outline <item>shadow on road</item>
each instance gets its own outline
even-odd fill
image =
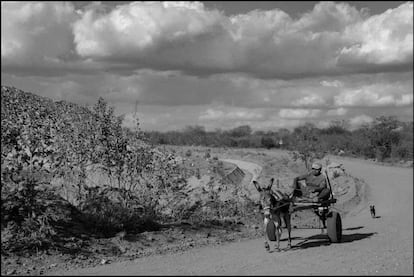
[[[341,243],[345,243],[354,241],[359,240],[361,240],[370,237],[375,234],[378,234],[375,232],[373,233],[358,233],[346,235],[342,235],[342,238]]]
[[[356,230],[364,228],[364,226],[359,226],[357,227],[352,227],[344,229],[342,230]]]
[[[301,237],[291,237],[291,240],[300,240],[304,238]],[[285,241],[289,240],[286,238],[284,238],[279,241]]]
[[[322,239],[324,240],[308,241],[308,239],[307,239],[304,241],[292,246],[291,250],[300,249],[304,249],[314,247],[316,247],[329,245],[332,243],[326,238]]]
[[[307,238],[306,237],[304,241],[298,243],[298,244],[292,246],[292,250],[299,249],[304,249],[313,247],[317,247],[329,245],[331,244],[330,240],[328,238],[327,234],[319,234],[317,235],[311,236]],[[364,239],[368,238],[377,233],[375,232],[373,233],[362,233],[348,234],[344,234],[342,235],[342,239],[340,243],[346,243]]]

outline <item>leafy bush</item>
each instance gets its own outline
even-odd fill
[[[124,230],[130,233],[138,233],[147,230],[157,230],[158,226],[155,222],[154,218],[149,216],[150,213],[139,203],[140,199],[131,195],[127,196],[128,192],[111,188],[102,189],[98,187],[96,188],[90,189],[86,199],[81,203],[80,210],[84,216],[85,222],[87,222],[87,226],[92,232],[105,237],[109,237],[122,230]],[[118,196],[120,197],[114,197],[114,195]]]
[[[51,182],[57,178],[75,181],[78,188],[74,202],[82,213],[91,230],[106,236],[121,229],[141,231],[147,228],[156,228],[155,220],[164,207],[157,201],[160,196],[172,193],[172,198],[186,183],[179,175],[179,168],[171,162],[167,156],[151,148],[139,130],[138,122],[135,130],[126,130],[121,127],[122,119],[114,115],[113,108],[109,107],[103,99],[99,99],[93,110],[83,110],[72,116],[73,106],[59,102],[59,111],[53,102],[10,88],[2,87],[2,162],[1,167],[2,189],[2,236],[4,240],[3,251],[17,251],[32,247],[46,247],[51,244],[56,233],[56,226],[71,219],[68,212],[74,207],[58,196]],[[88,177],[92,168],[98,168],[109,182],[96,191],[90,188]],[[50,201],[58,197],[62,203],[59,209]],[[117,199],[111,199],[116,189]]]
[[[57,196],[49,190],[36,190],[32,191],[34,197],[27,196],[28,190],[22,189],[15,190],[15,188],[4,185],[2,187],[2,208],[1,212],[2,216],[1,220],[2,224],[1,237],[2,235],[2,251],[9,252],[40,249],[55,245],[55,237],[58,233],[58,227],[63,223],[71,220],[71,212],[70,205],[64,200]]]

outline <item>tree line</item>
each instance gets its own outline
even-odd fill
[[[332,120],[327,128],[319,128],[311,123],[306,123],[291,130],[284,128],[273,131],[253,131],[249,125],[243,125],[227,130],[217,129],[213,131],[206,131],[204,127],[198,125],[186,127],[182,130],[162,132],[156,131],[146,131],[145,134],[151,143],[156,144],[183,145],[193,145],[213,147],[265,148],[269,149],[274,148],[284,149],[301,153],[315,153],[336,154],[377,160],[382,162],[413,161],[413,122],[403,122],[392,116],[380,116],[370,123],[365,124],[351,131],[348,120]]]

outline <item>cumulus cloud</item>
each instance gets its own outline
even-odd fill
[[[32,92],[39,95],[50,98],[56,101],[63,100],[82,105],[91,105],[95,104],[98,98],[102,97],[109,102],[109,104],[115,106],[118,111],[122,114],[126,110],[131,111],[135,103],[146,90],[141,83],[141,76],[136,75],[121,77],[115,75],[102,72],[101,74],[89,75],[71,74],[64,77],[57,76],[47,77],[34,77],[18,76],[7,74],[2,74],[2,85],[8,85],[19,84],[17,87],[22,90]]]
[[[81,19],[75,23],[74,28],[76,47],[79,54],[84,56],[101,57],[116,55],[124,55],[139,54],[144,50],[154,47],[162,46],[160,44],[176,41],[182,41],[208,33],[219,21],[220,13],[216,11],[209,12],[205,10],[203,4],[199,2],[133,2],[127,5],[123,5],[119,6],[107,14],[101,12],[94,6],[84,12]]]
[[[395,100],[395,104],[398,106],[405,106],[412,105],[413,103],[413,94],[405,94],[401,96],[401,98]]]
[[[313,10],[305,14],[294,23],[294,25],[297,29],[314,33],[327,32],[343,32],[347,26],[363,21],[367,14],[365,10],[359,11],[355,8],[346,3],[336,3],[329,1],[322,1],[315,5]]]
[[[74,57],[74,44],[71,24],[77,19],[73,4],[66,2],[4,2],[1,3],[1,46],[2,64],[15,64],[23,66],[59,63]]]
[[[382,14],[373,16],[348,26],[343,34],[346,39],[353,43],[343,48],[338,58],[338,65],[343,66],[383,65],[408,64],[412,65],[413,53],[413,2],[407,2],[394,9],[390,9]]]
[[[393,107],[411,107],[413,102],[412,91],[412,77],[405,74],[379,74],[375,77],[371,76],[349,76],[339,80],[344,85],[340,87],[328,86],[322,86],[319,79],[309,79],[284,81],[280,80],[263,80],[245,76],[230,76],[220,75],[204,78],[184,75],[174,71],[166,72],[161,72],[150,70],[140,70],[129,76],[119,76],[115,74],[102,72],[94,75],[72,74],[62,77],[33,77],[15,76],[8,74],[2,74],[2,84],[20,84],[18,88],[36,91],[47,97],[64,99],[78,103],[84,102],[89,103],[101,96],[105,97],[113,104],[126,106],[138,100],[140,104],[149,105],[180,106],[185,105],[210,105],[214,107],[229,106],[230,109],[220,109],[226,113],[232,109],[255,110],[262,108],[275,109],[322,109],[323,113],[330,111],[327,115],[344,115],[345,110],[355,107],[378,108]]]
[[[293,103],[294,106],[316,106],[325,105],[326,103],[324,99],[319,95],[315,94],[311,94],[299,99],[295,100]]]
[[[226,111],[225,111],[218,109],[210,108],[203,112],[202,112],[200,116],[199,115],[199,120],[205,121],[210,120],[247,120],[260,119],[263,117],[263,113],[245,109],[234,109],[229,111],[227,108]]]
[[[318,116],[321,114],[321,110],[319,109],[282,109],[279,112],[279,116],[282,118],[301,119],[306,118],[313,118]]]
[[[357,116],[356,116],[350,119],[349,121],[351,129],[354,129],[359,127],[363,125],[364,124],[371,123],[373,120],[373,118],[364,114],[361,115]]]
[[[110,8],[99,2],[75,11],[72,4],[64,2],[2,2],[2,62],[9,66],[18,64],[29,66],[34,62],[64,66],[73,61],[83,61],[73,66],[81,68],[92,62],[98,63],[101,67],[119,74],[129,74],[136,69],[149,68],[157,70],[177,70],[196,75],[213,74],[227,72],[243,72],[262,78],[300,78],[306,76],[341,74],[369,69],[375,71],[377,66],[383,67],[401,65],[412,68],[412,55],[413,3],[409,2],[378,15],[371,16],[364,10],[358,10],[350,4],[324,1],[316,4],[314,8],[297,19],[278,9],[264,11],[256,10],[243,14],[228,16],[218,10],[208,9],[200,2],[135,2]]]
[[[343,85],[342,81],[336,80],[331,81],[323,80],[319,83],[323,86],[328,87],[342,87]]]
[[[347,114],[348,113],[348,109],[341,107],[342,108],[335,109],[331,109],[326,112],[326,115],[331,116],[343,116]]]
[[[349,106],[362,105],[375,106],[388,105],[392,103],[394,99],[392,95],[381,95],[375,92],[369,90],[357,89],[355,90],[350,90],[346,91],[335,97],[335,101],[336,105],[341,106]]]
[[[286,13],[277,9],[266,11],[255,10],[248,13],[227,17],[215,10],[207,10],[201,2],[190,2],[178,4],[172,2],[135,2],[128,5],[122,5],[107,13],[101,13],[95,9],[90,9],[84,12],[81,19],[75,23],[74,29],[76,48],[80,56],[98,59],[127,60],[139,64],[160,69],[178,69],[197,74],[219,72],[246,72],[257,76],[285,78],[319,74],[338,74],[344,71],[344,66],[352,64],[355,59],[370,65],[381,56],[380,64],[412,63],[412,3],[408,3],[380,15],[371,17],[364,11],[359,11],[346,3],[322,2],[315,5],[314,9],[295,21]]]
[[[411,93],[407,93],[410,89],[410,84],[404,83],[391,83],[378,83],[363,85],[357,88],[347,88],[334,97],[334,106],[344,106],[348,107],[353,106],[380,107],[387,106],[396,106],[411,105],[413,100]]]
[[[305,122],[301,119],[289,118],[284,118],[280,117],[277,113],[269,116],[268,120],[264,121],[259,121],[257,124],[257,128],[263,130],[269,130],[283,128],[293,129],[295,127]]]

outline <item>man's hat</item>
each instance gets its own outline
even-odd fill
[[[320,170],[322,167],[322,165],[323,164],[319,163],[316,162],[312,164],[312,169],[316,169]]]

